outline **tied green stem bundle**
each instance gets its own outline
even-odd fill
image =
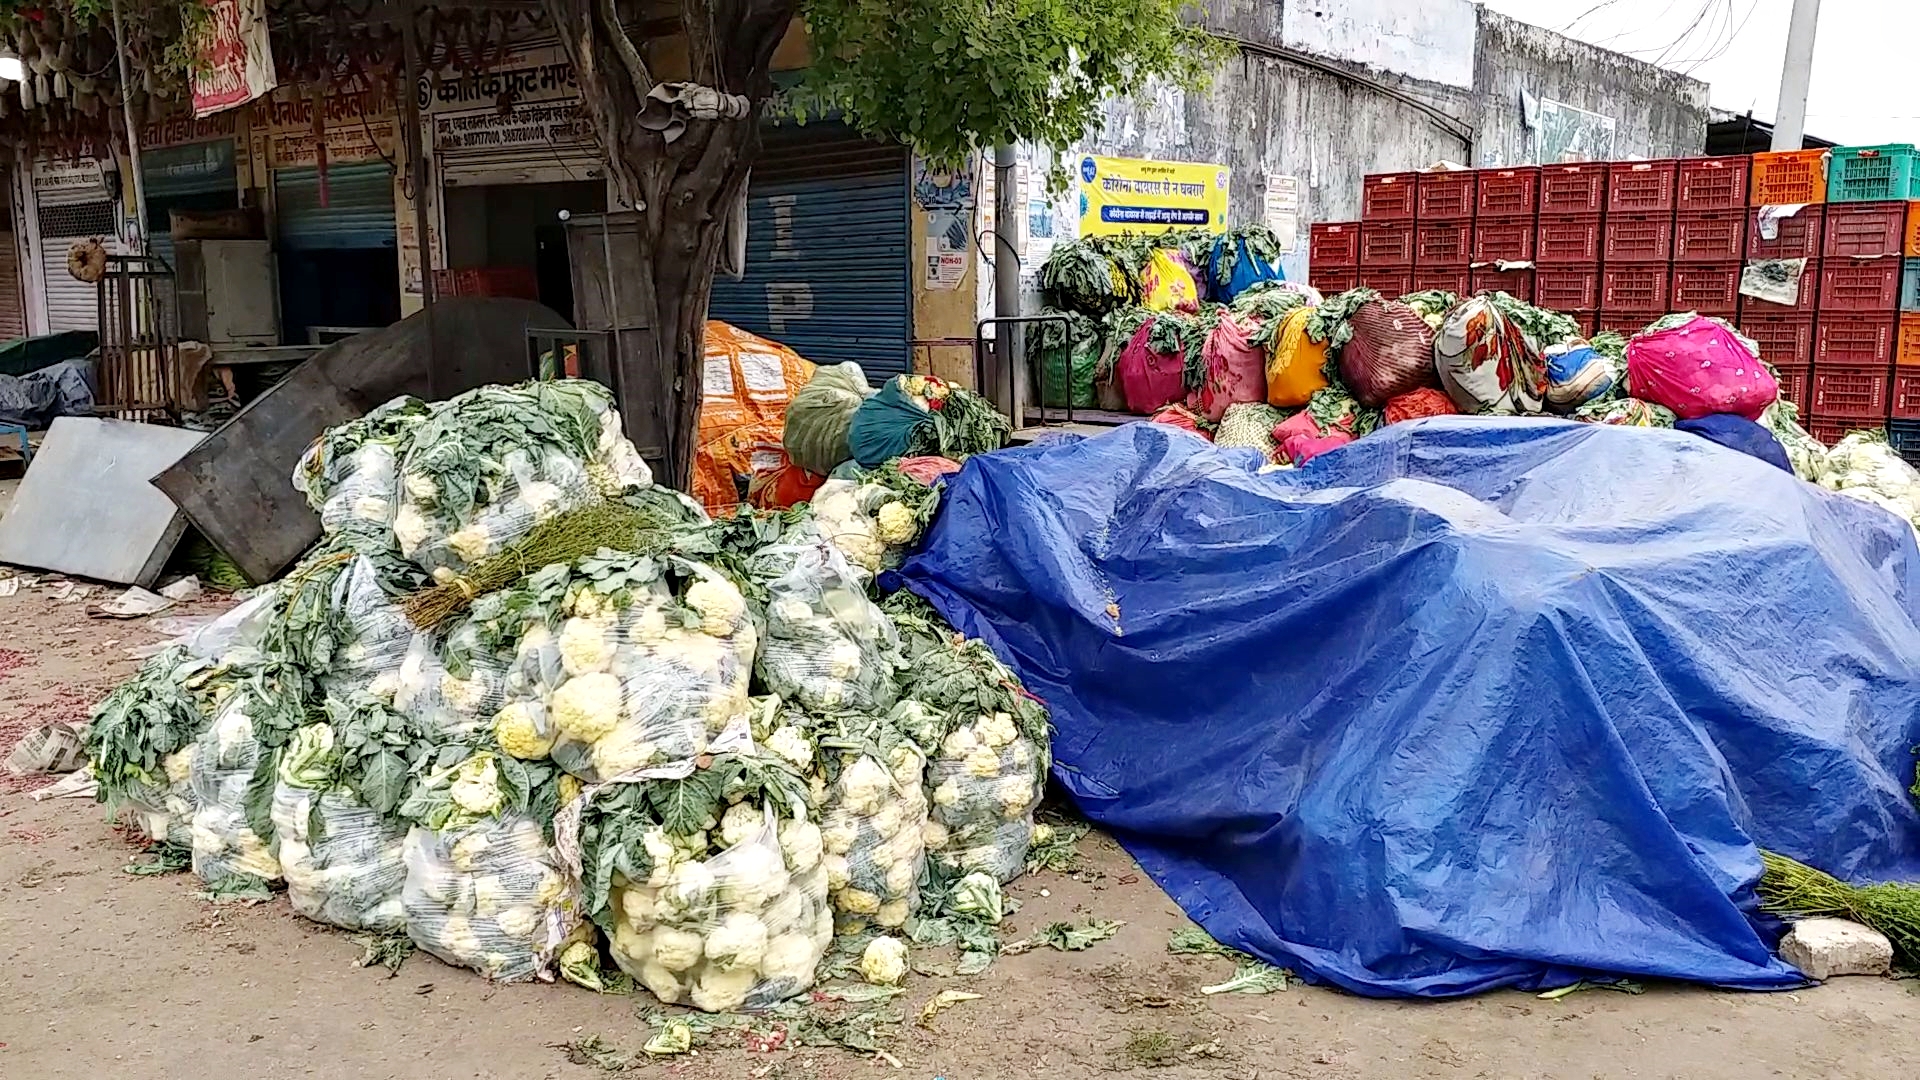
[[[669,548],[679,517],[651,503],[638,507],[621,502],[598,501],[564,513],[536,526],[520,541],[474,565],[467,574],[415,592],[402,601],[401,608],[413,625],[425,631],[434,629],[469,608],[474,598],[507,586],[550,564],[570,563],[604,548],[620,551],[659,552]]]
[[[1773,914],[1794,917],[1838,917],[1860,923],[1886,936],[1892,944],[1897,962],[1904,968],[1920,967],[1920,883],[1887,883],[1864,886],[1851,886],[1825,873],[1787,857],[1762,850],[1764,870],[1758,888],[1763,910]]]

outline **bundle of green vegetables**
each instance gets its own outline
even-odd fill
[[[150,839],[188,847],[194,803],[190,777],[193,746],[229,688],[224,667],[176,645],[146,660],[136,674],[91,708],[83,746],[97,785],[96,797],[114,814],[124,807],[133,808],[140,826]]]
[[[1084,238],[1057,243],[1040,269],[1039,284],[1047,306],[1099,317],[1137,296],[1137,288],[1111,258],[1109,246],[1098,238]]]
[[[1370,288],[1360,287],[1324,299],[1308,318],[1305,330],[1307,337],[1315,343],[1327,343],[1329,366],[1336,360],[1339,349],[1352,339],[1353,329],[1350,322],[1352,315],[1367,303],[1383,299],[1378,292]]]

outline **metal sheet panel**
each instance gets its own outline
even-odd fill
[[[857,361],[876,381],[911,368],[911,302],[908,158],[904,147],[865,141],[836,123],[771,129],[749,185],[747,267],[741,280],[718,276],[712,291],[709,316],[784,343],[818,364]]]
[[[284,250],[396,248],[397,241],[392,170],[383,162],[330,166],[327,174],[326,205],[322,207],[320,179],[317,168],[294,168],[274,171],[278,245]]]

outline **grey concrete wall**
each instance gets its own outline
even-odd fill
[[[1302,187],[1302,222],[1357,218],[1363,174],[1423,168],[1442,158],[1481,166],[1533,162],[1532,144],[1522,121],[1521,91],[1616,118],[1614,156],[1668,156],[1701,152],[1707,119],[1707,84],[1510,19],[1461,0],[1216,0],[1207,16],[1210,27],[1244,44],[1204,92],[1191,93],[1169,88],[1107,106],[1104,129],[1075,147],[1075,152],[1218,163],[1232,168],[1230,214],[1235,222],[1261,219],[1268,175],[1295,176]],[[1477,19],[1471,87],[1408,77],[1353,58],[1389,55],[1388,61],[1427,71],[1449,70],[1439,57],[1419,55],[1422,27],[1432,28],[1436,7],[1449,19]],[[1373,38],[1402,29],[1409,35],[1385,53]],[[1304,253],[1288,263],[1290,275],[1304,270]],[[1459,49],[1462,35],[1453,33],[1443,47]],[[1471,146],[1455,129],[1472,128]]]

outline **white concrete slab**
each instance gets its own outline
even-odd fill
[[[186,520],[170,498],[150,483],[151,478],[178,461],[205,437],[203,432],[109,419],[62,417],[54,421],[0,523],[0,562],[123,584],[152,585],[186,527]]]

